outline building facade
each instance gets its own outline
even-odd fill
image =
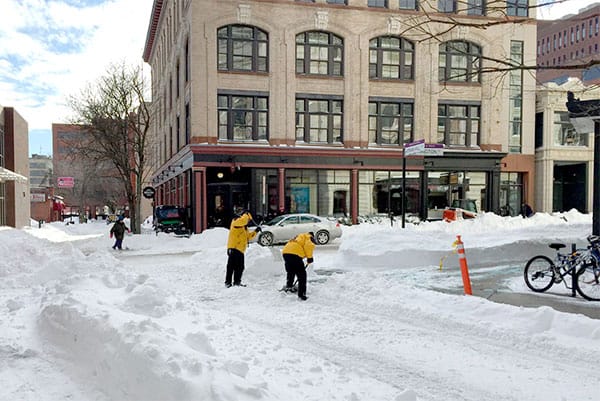
[[[30,225],[30,211],[29,204],[30,194],[28,182],[29,171],[28,158],[28,124],[13,107],[0,107],[0,224],[17,228],[21,228]]]
[[[539,82],[555,81],[560,84],[565,82],[569,76],[579,78],[585,85],[600,84],[600,64],[584,69],[556,69],[555,67],[567,67],[574,64],[579,65],[600,59],[600,1],[582,9],[576,14],[571,14],[558,20],[546,21],[538,21],[537,42],[537,57],[539,69],[537,73]]]
[[[429,2],[356,0],[328,1],[257,0],[253,1],[155,0],[148,30],[144,58],[152,68],[154,156],[160,166],[153,176],[157,204],[176,204],[187,207],[195,233],[212,226],[226,225],[235,207],[244,207],[263,217],[286,212],[307,212],[329,216],[348,215],[355,223],[362,214],[415,214],[422,218],[434,218],[455,199],[474,199],[480,210],[500,212],[501,205],[518,209],[522,200],[533,200],[535,77],[518,69],[507,73],[483,71],[497,67],[494,61],[508,58],[518,65],[535,63],[536,22],[526,2],[509,2],[499,9],[486,9],[483,3],[438,2],[433,10]],[[423,140],[428,147],[417,155],[404,157],[403,146]],[[465,24],[449,29],[447,23],[426,21],[427,15],[443,21],[459,20]],[[493,22],[484,30],[468,24]]]
[[[535,210],[545,212],[554,212],[567,211],[574,208],[583,213],[592,213],[593,189],[594,132],[577,132],[569,120],[569,113],[566,106],[567,98],[567,92],[573,92],[575,98],[582,100],[600,99],[600,86],[585,86],[578,78],[570,78],[567,82],[561,85],[553,83],[548,83],[538,87],[536,106],[536,147]]]

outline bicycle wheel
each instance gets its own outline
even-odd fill
[[[582,297],[588,300],[595,301],[600,301],[600,267],[596,263],[588,262],[581,267],[577,274],[577,290]]]
[[[524,270],[524,278],[525,282],[530,289],[535,292],[543,292],[549,289],[554,284],[554,262],[549,258],[541,254],[530,259],[527,263]]]

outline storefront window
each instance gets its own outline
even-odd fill
[[[369,171],[359,173],[359,215],[365,215],[367,216],[377,214],[387,215],[390,213],[397,216],[402,214],[402,171]],[[406,195],[404,199],[406,209],[404,213],[418,214],[420,207],[420,190],[419,186],[420,180],[420,176],[418,172],[406,172]]]
[[[444,208],[454,205],[453,203],[461,204],[460,200],[469,200],[474,201],[478,212],[485,211],[486,199],[486,172],[444,171],[433,171],[428,173],[428,199],[427,197],[428,211],[427,216],[429,220],[435,220],[442,219]]]
[[[290,169],[286,170],[285,189],[285,209],[287,213],[309,213],[316,214],[320,216],[330,216],[341,217],[350,215],[350,172],[346,170],[310,170]]]
[[[520,209],[523,197],[522,173],[501,173],[500,198],[500,208],[499,213],[503,216],[515,216],[520,214]]]

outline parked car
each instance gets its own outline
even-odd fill
[[[269,246],[273,244],[285,242],[295,237],[296,235],[307,232],[314,232],[316,241],[319,245],[323,245],[334,239],[341,237],[342,231],[339,223],[325,218],[310,214],[286,214],[278,216],[267,222],[261,225],[262,231],[259,235],[257,241],[261,246]]]

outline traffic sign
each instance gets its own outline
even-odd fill
[[[404,144],[404,156],[415,155],[422,154],[425,148],[425,141],[426,140],[423,139],[416,141],[410,143]]]

